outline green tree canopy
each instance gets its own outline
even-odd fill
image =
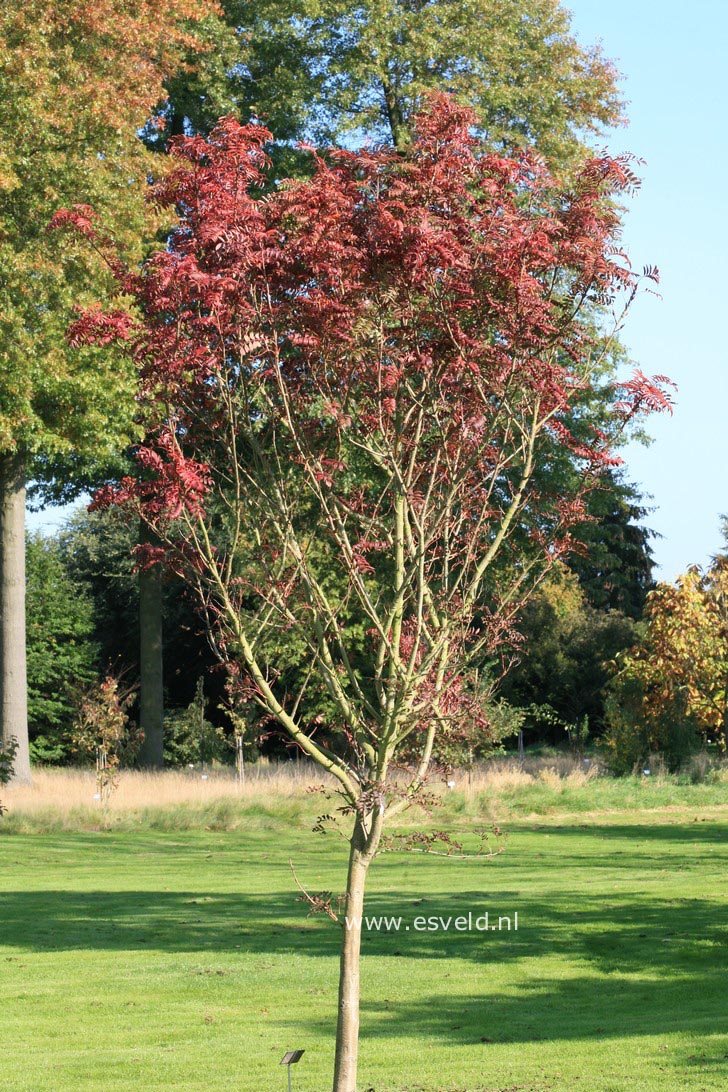
[[[28,707],[31,747],[37,760],[56,761],[67,757],[73,723],[81,690],[95,679],[98,666],[99,648],[94,639],[94,609],[92,600],[69,575],[58,540],[36,534],[28,536],[26,553],[27,575],[27,631]]]
[[[218,113],[235,109],[244,121],[256,112],[280,141],[308,140],[320,144],[360,141],[365,137],[388,140],[403,148],[411,139],[411,121],[424,92],[445,89],[475,109],[488,144],[507,150],[535,144],[554,166],[570,164],[588,139],[623,120],[616,71],[598,47],[582,48],[571,31],[569,12],[555,0],[362,0],[356,3],[333,0],[223,0],[224,17],[238,35],[239,56],[218,51],[217,60],[204,66],[198,79],[191,81],[183,72],[167,83],[172,107],[166,114],[167,132],[181,131],[184,117],[197,131],[208,131]]]
[[[142,201],[147,186],[148,156],[135,132],[164,94],[162,80],[178,67],[182,53],[202,48],[191,32],[196,22],[213,9],[205,0],[175,0],[166,6],[164,19],[149,0],[130,7],[119,0],[51,2],[47,0],[11,1],[0,12],[0,398],[0,454],[21,448],[30,455],[92,450],[95,456],[118,449],[134,431],[132,421],[132,378],[120,355],[109,348],[94,354],[68,348],[64,332],[72,306],[108,289],[107,270],[90,255],[69,254],[45,229],[54,210],[65,203],[89,203],[103,214],[110,228],[133,252],[138,252],[149,214]]]
[[[604,689],[610,677],[608,662],[633,643],[637,634],[635,623],[619,611],[596,609],[588,600],[576,576],[565,565],[558,565],[535,597],[523,610],[519,625],[523,640],[518,660],[507,677],[503,690],[507,700],[518,707],[531,709],[529,722],[542,732],[557,718],[564,725],[575,725],[586,717],[592,729],[600,730],[604,716]]]
[[[649,593],[642,638],[617,660],[618,671],[612,683],[614,722],[619,720],[620,707],[636,704],[639,710],[639,722],[645,726],[650,750],[664,750],[666,734],[675,723],[686,722],[707,742],[714,741],[725,751],[728,716],[728,567],[720,560],[705,573],[695,566],[678,577],[674,584],[660,583]]]
[[[611,471],[604,474],[589,498],[588,509],[590,519],[576,533],[580,548],[569,558],[569,568],[578,576],[581,587],[589,603],[599,610],[616,610],[637,621],[642,615],[648,593],[653,585],[653,553],[651,544],[657,534],[643,523],[649,511],[635,486],[627,481],[620,472]]]

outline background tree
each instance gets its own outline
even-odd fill
[[[520,608],[539,578],[570,545],[569,529],[584,513],[580,491],[552,496],[532,481],[540,455],[558,441],[589,471],[605,464],[609,436],[600,431],[587,445],[569,432],[572,405],[594,376],[594,348],[578,320],[579,302],[635,283],[612,246],[618,221],[609,198],[634,182],[625,163],[603,159],[589,163],[572,192],[564,194],[536,164],[477,154],[468,130],[474,115],[442,101],[419,122],[418,137],[407,159],[388,149],[335,154],[331,166],[318,159],[315,177],[263,200],[266,131],[224,120],[207,141],[197,137],[177,142],[174,153],[189,164],[156,190],[159,200],[181,211],[180,227],[139,277],[123,278],[142,312],[138,327],[119,311],[82,317],[71,332],[74,342],[116,336],[129,341],[143,378],[143,400],[159,422],[155,442],[139,452],[149,479],[130,479],[106,498],[138,505],[198,593],[212,621],[213,640],[246,694],[335,780],[352,823],[345,912],[351,924],[361,917],[367,869],[377,851],[384,821],[416,798],[428,770],[435,740],[467,717],[483,725],[483,688],[475,664],[498,658]],[[353,1092],[356,1085],[360,928],[343,931],[334,1092]],[[260,639],[269,627],[288,627],[309,646],[310,673],[297,694],[281,692],[274,664],[264,661]],[[670,405],[661,388],[638,375],[622,384],[612,412],[614,433],[636,412]],[[305,701],[309,684],[325,686],[340,711],[336,744],[320,742]],[[340,618],[352,601],[368,622],[369,648],[355,660]],[[417,762],[408,775],[396,774],[395,757],[404,745],[417,747]],[[323,546],[323,565],[312,552],[311,508],[317,513],[316,541]],[[240,560],[239,545],[254,540],[256,556]],[[56,218],[87,226],[84,211]]]
[[[100,663],[115,671],[129,667],[137,675],[138,637],[138,595],[133,553],[137,538],[135,524],[123,518],[120,512],[89,512],[83,509],[74,514],[58,536],[58,548],[67,577],[93,605],[95,636],[98,642]]]
[[[621,611],[596,609],[587,599],[579,580],[568,566],[568,562],[555,567],[522,612],[518,625],[522,640],[517,649],[517,662],[509,672],[502,686],[502,694],[512,706],[527,710],[527,742],[562,742],[566,731],[580,725],[587,726],[591,734],[601,734],[604,717],[604,689],[611,676],[609,662],[636,641],[638,635],[635,623]],[[581,526],[576,533],[584,533]]]
[[[724,750],[728,675],[728,633],[725,604],[728,600],[728,569],[719,562],[704,575],[696,566],[678,578],[674,585],[661,583],[648,595],[643,638],[617,660],[618,671],[610,688],[609,716],[611,725],[607,743],[617,767],[622,770],[646,758],[652,752],[662,753],[672,767],[677,767],[698,742],[718,744]]]
[[[634,621],[641,619],[648,593],[654,585],[652,540],[658,536],[643,523],[649,511],[634,485],[626,481],[620,472],[610,469],[604,473],[589,497],[587,508],[590,519],[581,526],[576,535],[577,548],[568,560],[569,567],[576,575],[590,605],[600,611],[618,611]]]
[[[518,624],[522,640],[516,652],[516,661],[503,683],[503,694],[512,705],[528,710],[526,734],[529,743],[557,743],[577,724],[587,727],[592,735],[601,735],[604,725],[607,685],[613,674],[611,663],[638,640],[638,627],[649,590],[653,585],[651,540],[655,535],[640,522],[647,513],[634,486],[624,481],[621,471],[610,468],[603,471],[586,499],[586,520],[574,532],[574,550],[556,567],[523,612]],[[598,427],[598,415],[590,414],[587,419],[592,427]],[[566,476],[573,471],[567,461]]]
[[[125,672],[131,679],[140,675],[139,606],[139,575],[135,570],[135,549],[138,544],[137,521],[125,519],[118,510],[84,511],[75,514],[57,538],[66,581],[71,581],[93,604],[94,637],[99,649],[98,661],[101,672]],[[204,676],[210,714],[219,728],[225,720],[218,714],[218,706],[224,701],[224,675],[219,670],[195,602],[184,585],[165,572],[161,583],[163,619],[166,633],[164,664],[164,704],[173,719],[176,711],[185,711],[194,698],[197,679]]]
[[[99,355],[69,349],[62,334],[73,304],[91,301],[90,286],[100,293],[109,273],[92,256],[66,255],[44,233],[53,210],[73,198],[104,209],[117,239],[138,250],[145,218],[143,198],[150,161],[135,132],[163,96],[162,80],[178,67],[182,52],[195,50],[194,25],[215,10],[206,0],[172,0],[161,19],[157,4],[143,0],[131,7],[120,0],[70,0],[62,4],[41,0],[5,3],[0,14],[0,285],[0,710],[3,738],[17,737],[16,778],[29,777],[24,616],[24,512],[26,478],[40,479],[56,457],[68,455],[77,460],[90,451],[97,459],[121,450],[134,436],[132,376],[112,348]]]
[[[32,753],[35,760],[50,762],[67,760],[71,752],[71,727],[77,712],[81,691],[96,679],[99,666],[99,648],[93,639],[95,626],[93,601],[67,573],[58,540],[35,534],[28,537],[26,554],[27,568],[27,648],[29,729]]]
[[[430,91],[448,91],[475,110],[481,133],[491,148],[508,151],[534,145],[557,167],[572,165],[582,152],[585,140],[622,121],[622,105],[616,85],[617,72],[598,47],[582,48],[570,31],[570,13],[555,0],[369,0],[359,3],[322,0],[257,0],[254,4],[223,0],[225,19],[236,32],[241,49],[237,62],[203,68],[194,82],[181,73],[167,84],[171,106],[163,115],[165,136],[183,132],[185,123],[194,131],[207,132],[229,101],[244,122],[253,113],[261,116],[279,140],[287,171],[303,163],[290,145],[302,139],[320,146],[361,141],[362,137],[391,140],[400,149],[410,144],[416,104]]]

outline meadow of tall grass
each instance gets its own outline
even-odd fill
[[[4,789],[3,801],[8,810],[0,822],[0,832],[44,832],[66,830],[135,829],[141,827],[167,830],[205,828],[221,830],[242,826],[299,821],[322,811],[319,791],[334,794],[334,786],[317,768],[302,762],[252,765],[242,782],[227,768],[150,771],[123,770],[107,802],[99,798],[94,770],[41,768],[35,771],[32,784]],[[659,768],[627,777],[611,777],[597,762],[564,755],[547,755],[520,760],[504,757],[434,780],[428,787],[439,800],[436,820],[505,822],[509,820],[630,811],[649,814],[689,809],[728,809],[728,767],[714,767],[698,780],[669,774]],[[432,820],[415,807],[401,819],[404,826]],[[335,809],[335,799],[324,810]]]

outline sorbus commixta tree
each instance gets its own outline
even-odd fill
[[[198,590],[218,649],[250,699],[336,781],[352,826],[343,936],[334,1092],[355,1092],[357,1063],[360,927],[366,876],[386,822],[416,798],[427,776],[436,739],[469,723],[488,730],[476,665],[497,659],[511,637],[517,611],[546,570],[569,549],[591,476],[611,461],[610,442],[633,414],[669,407],[663,386],[638,374],[620,385],[609,429],[577,440],[570,427],[577,403],[594,381],[600,354],[578,318],[588,300],[635,293],[637,281],[614,245],[618,222],[611,197],[636,183],[626,161],[602,158],[587,162],[571,192],[561,191],[538,161],[481,154],[469,133],[472,113],[439,96],[419,118],[413,150],[405,157],[386,147],[317,158],[314,176],[264,197],[266,130],[224,118],[209,138],[177,139],[172,150],[181,167],[156,188],[156,200],[178,210],[179,222],[167,249],[121,280],[138,313],[86,311],[71,330],[75,342],[125,341],[139,368],[141,399],[157,433],[138,454],[146,473],[97,499],[136,506],[156,531],[170,560]],[[283,627],[308,647],[310,668],[297,693],[286,692],[266,654],[265,634]],[[568,449],[584,471],[570,494],[549,495],[534,469],[558,447]],[[307,695],[325,686],[338,713],[337,731],[324,742],[307,712]],[[60,216],[105,247],[88,208]],[[365,619],[366,641],[352,640],[345,621],[353,611]],[[404,750],[417,761],[404,772],[396,757]]]

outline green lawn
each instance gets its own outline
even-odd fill
[[[372,868],[368,909],[371,914],[443,916],[489,912],[491,918],[518,912],[519,932],[369,934],[363,943],[361,1090],[504,1091],[720,1089],[728,1088],[728,929],[725,914],[728,849],[726,820],[690,809],[671,814],[630,812],[512,822],[507,852],[491,861],[384,855]],[[293,885],[287,859],[294,858],[299,877],[311,890],[343,889],[345,843],[309,833],[306,819],[288,820],[254,807],[236,830],[15,833],[0,836],[1,1086],[5,1092],[156,1090],[285,1092],[285,1072],[277,1063],[286,1048],[307,1050],[294,1075],[296,1092],[325,1092],[330,1087],[338,946],[337,927],[324,918],[307,918]]]

